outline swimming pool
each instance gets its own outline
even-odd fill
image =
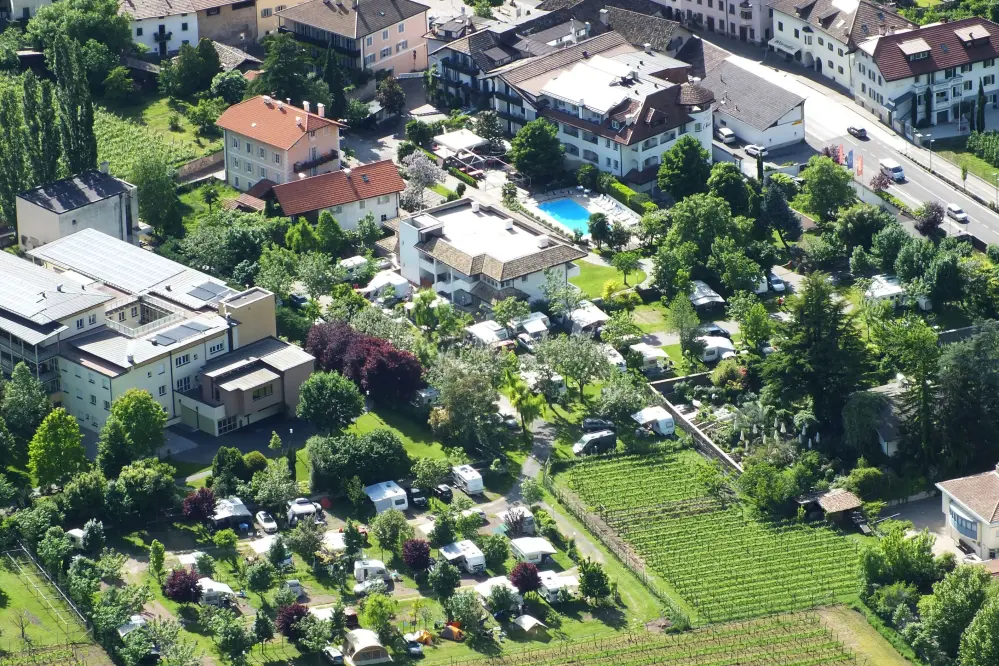
[[[537,204],[538,208],[558,222],[573,231],[579,231],[584,234],[588,233],[588,225],[590,213],[586,208],[570,198],[561,198]]]

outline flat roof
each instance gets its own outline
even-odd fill
[[[264,384],[280,378],[280,375],[267,368],[260,368],[252,371],[229,380],[218,385],[220,389],[229,391],[238,390],[244,391],[254,389]]]

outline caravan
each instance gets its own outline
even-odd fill
[[[470,574],[477,574],[484,573],[486,568],[485,559],[481,550],[471,540],[463,540],[440,547],[440,555],[446,561]]]
[[[469,465],[452,466],[452,473],[456,487],[460,489],[468,495],[480,495],[484,493],[484,487],[481,474]]]

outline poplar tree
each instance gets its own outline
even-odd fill
[[[26,185],[26,167],[24,155],[22,106],[14,87],[4,87],[0,92],[0,128],[4,128],[0,135],[0,186],[0,216],[11,226],[16,226],[16,196]]]
[[[96,166],[97,152],[96,141],[93,128],[94,120],[93,104],[87,84],[85,72],[80,62],[79,46],[64,36],[60,36],[55,43],[53,51],[52,66],[56,79],[56,98],[58,103],[60,132],[63,152],[70,174],[74,175]]]
[[[22,85],[24,104],[23,109],[25,132],[24,148],[30,173],[30,181],[35,187],[55,180],[58,176],[60,150],[52,83],[47,80],[40,81],[30,70],[24,74]]]

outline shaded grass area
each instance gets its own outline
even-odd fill
[[[0,626],[4,630],[0,642],[0,653],[8,649],[15,652],[28,648],[21,636],[21,621],[24,625],[24,634],[31,647],[55,646],[69,642],[80,643],[91,643],[85,629],[59,595],[58,591],[46,582],[41,574],[28,558],[14,554],[13,560],[4,553],[0,562]]]
[[[179,194],[181,213],[185,230],[189,232],[195,228],[201,216],[208,212],[209,206],[203,201],[203,192],[206,186],[206,184]],[[213,210],[218,210],[225,202],[236,198],[240,193],[222,181],[212,181],[220,193],[220,199],[212,206]]]
[[[588,297],[593,298],[601,296],[604,284],[612,279],[626,286],[635,286],[645,280],[645,273],[641,271],[630,273],[626,285],[623,273],[611,267],[594,264],[584,260],[576,262],[580,270],[579,275],[570,279],[570,282],[580,288]]]

